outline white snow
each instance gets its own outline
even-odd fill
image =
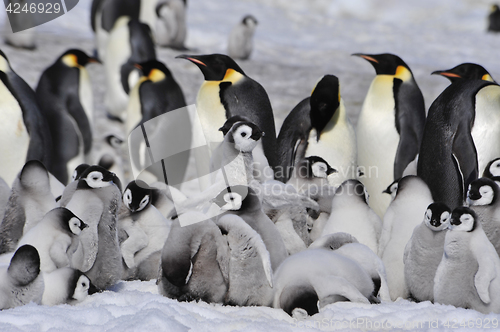
[[[498,59],[500,35],[485,33],[490,0],[421,0],[417,1],[369,0],[188,0],[188,33],[187,46],[194,49],[192,53],[225,53],[229,30],[246,14],[253,14],[259,21],[255,36],[255,48],[251,60],[239,63],[247,74],[258,81],[266,88],[274,108],[278,130],[286,114],[301,100],[309,95],[314,85],[322,75],[329,73],[339,76],[347,109],[354,125],[374,73],[373,68],[363,60],[349,55],[356,52],[375,53],[391,52],[400,55],[412,69],[424,96],[427,108],[449,83],[445,78],[429,75],[433,70],[448,69],[462,62],[475,62],[481,64],[496,78],[500,78]],[[469,330],[485,327],[493,330],[499,327],[500,314],[485,315],[474,311],[426,302],[417,304],[404,300],[376,305],[338,303],[327,306],[318,315],[297,322],[281,310],[262,307],[241,308],[202,303],[181,303],[158,295],[156,284],[152,282],[121,282],[109,291],[93,295],[75,306],[64,305],[49,307],[32,304],[0,312],[0,331],[144,331],[267,331],[360,330],[418,330],[422,331]],[[79,4],[66,15],[37,28],[39,49],[34,52],[16,50],[1,44],[13,67],[34,88],[43,69],[67,48],[78,47],[90,52],[94,46],[90,26],[90,0],[80,0]],[[183,88],[188,104],[193,103],[202,78],[198,69],[187,61],[174,59],[178,52],[161,49],[158,53],[161,60],[167,63]],[[94,84],[96,110],[102,112],[103,86],[102,67],[92,65],[89,69]],[[5,33],[5,13],[0,12],[0,30]]]

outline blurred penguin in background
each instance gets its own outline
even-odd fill
[[[249,58],[252,52],[253,48],[253,38],[256,26],[257,26],[258,22],[254,16],[250,15],[246,15],[239,24],[234,27],[231,32],[229,37],[228,48],[228,55],[235,59],[240,59],[244,60]]]
[[[489,16],[488,17],[488,32],[500,32],[500,9],[498,5],[499,4],[493,4],[491,7]]]
[[[174,49],[183,50],[187,49],[184,44],[186,39],[187,32],[186,23],[186,14],[187,0],[161,0],[157,2],[156,9],[156,15],[157,17],[156,22],[153,27],[155,34],[155,40],[158,45],[164,47],[169,47]]]

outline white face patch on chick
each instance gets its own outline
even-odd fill
[[[250,152],[257,146],[258,142],[252,138],[253,131],[251,127],[247,125],[241,125],[232,133],[236,149],[242,152]]]
[[[227,211],[230,210],[236,211],[240,209],[242,205],[242,197],[239,193],[233,192],[229,192],[231,193],[226,193],[223,198],[226,203],[226,204],[221,207],[221,210]]]
[[[467,199],[467,203],[471,206],[476,206],[487,205],[491,204],[494,198],[494,191],[492,187],[488,185],[484,185],[479,188],[479,192],[480,198],[475,200],[470,198],[470,196],[468,191]],[[471,187],[469,184],[469,190],[470,192]]]
[[[106,187],[111,185],[111,182],[103,181],[103,177],[104,177],[102,173],[98,171],[95,171],[91,172],[86,176],[84,180],[86,181],[89,187],[94,188],[101,188]]]

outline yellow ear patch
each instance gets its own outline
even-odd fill
[[[482,80],[493,82],[494,82],[493,78],[488,74],[486,74],[482,76]]]
[[[222,81],[228,81],[232,83],[236,83],[244,77],[241,73],[238,72],[233,69],[227,69],[226,73]]]
[[[396,72],[394,76],[396,78],[400,79],[405,82],[411,79],[412,75],[409,69],[401,65],[396,68]]]
[[[0,71],[5,72],[9,72],[10,70],[10,68],[8,62],[5,58],[0,56]]]
[[[73,54],[67,54],[62,58],[62,62],[69,67],[80,67],[77,60],[77,56]]]
[[[156,69],[152,69],[149,74],[148,77],[152,82],[157,82],[165,79],[166,77],[166,76],[163,72],[158,69],[154,68]]]

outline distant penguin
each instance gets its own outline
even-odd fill
[[[425,121],[425,108],[423,96],[408,65],[398,56],[391,54],[353,54],[363,58],[370,62],[375,69],[377,75],[372,82],[366,97],[358,120],[357,129],[358,162],[359,168],[364,174],[360,179],[366,187],[371,198],[370,205],[381,218],[390,202],[389,196],[381,194],[383,190],[395,180],[401,178],[404,170],[418,153],[423,133]]]
[[[220,206],[222,211],[227,211],[219,217],[228,214],[235,214],[241,218],[260,235],[270,256],[273,271],[275,271],[281,263],[288,255],[287,250],[279,232],[275,225],[263,211],[259,197],[255,191],[251,187],[241,186],[233,186],[224,190],[214,199],[214,203]]]
[[[434,299],[436,303],[445,304],[475,310],[485,314],[500,312],[500,299],[499,295],[500,289],[500,260],[493,246],[488,240],[481,226],[477,220],[474,211],[466,207],[460,207],[453,210],[450,223],[450,229],[446,234],[442,259],[438,267],[434,281]]]
[[[234,59],[240,59],[245,60],[249,58],[253,50],[253,38],[255,31],[255,29],[258,24],[258,22],[254,16],[250,15],[246,15],[239,24],[238,24],[231,30],[228,43],[227,54]]]
[[[17,179],[14,181],[8,203],[5,210],[3,220],[0,224],[0,254],[14,251],[20,238],[28,231],[36,225],[45,215],[49,211],[56,207],[56,202],[54,197],[51,192],[49,174],[41,162],[33,160],[26,163],[19,174]]]
[[[160,274],[157,282],[160,294],[175,299],[182,301],[202,300],[209,303],[223,303],[228,289],[230,252],[228,245],[220,230],[211,219],[181,227],[179,220],[175,218],[168,238],[162,251],[162,260]],[[192,218],[199,219],[204,217],[196,212],[189,212],[183,215],[187,220]]]
[[[415,176],[408,176],[403,178],[399,181],[396,196],[389,206],[384,216],[382,229],[379,242],[379,249],[378,253],[384,263],[386,269],[388,284],[392,300],[396,300],[398,297],[407,298],[409,295],[404,276],[404,256],[405,248],[412,235],[414,228],[422,223],[422,218],[428,207],[433,202],[431,193],[427,185],[419,178]]]
[[[499,4],[493,4],[490,9],[490,13],[488,16],[488,32],[500,32],[500,9],[498,5]]]
[[[47,122],[37,105],[35,93],[27,83],[13,71],[5,54],[0,49],[0,105],[2,129],[0,132],[0,154],[2,157],[2,162],[0,166],[0,176],[11,186],[17,174],[28,160],[39,160],[47,167],[51,167],[52,141]]]
[[[432,72],[432,75],[436,74],[448,78],[452,83],[458,80],[463,79],[467,79],[469,80],[474,79],[495,82],[493,78],[485,68],[480,65],[473,63],[463,63],[447,70],[440,70]]]
[[[187,34],[186,19],[187,0],[161,0],[157,2],[155,10],[156,12],[156,22],[154,27],[155,33],[155,40],[158,45],[164,47],[168,47],[180,50],[186,50],[185,43]]]
[[[119,119],[125,121],[129,90],[133,87],[139,78],[138,69],[134,67],[134,63],[140,63],[156,59],[156,53],[154,44],[149,26],[139,21],[126,16],[122,16],[117,20],[110,33],[106,48],[106,55],[104,59],[106,78],[106,87],[105,104],[106,110],[110,115]]]
[[[117,213],[121,205],[121,184],[116,175],[99,166],[94,165],[86,169],[79,180],[67,186],[60,201],[61,205],[80,217],[89,227],[83,230],[79,236],[79,245],[72,257],[71,266],[85,273],[98,290],[104,290],[113,285],[121,278],[123,273],[122,258],[118,241],[117,226]]]
[[[10,262],[9,268],[0,267],[0,310],[12,308],[24,305],[32,302],[40,304],[42,300],[44,289],[44,281],[39,269],[40,263],[40,259],[37,251],[33,246],[25,245],[17,250]]]
[[[89,278],[80,271],[69,267],[65,267],[53,271],[49,273],[43,273],[43,277],[45,286],[41,304],[50,306],[62,304],[75,304],[84,300],[92,293],[96,291]]]
[[[273,112],[269,98],[265,90],[259,83],[247,76],[234,60],[228,56],[219,54],[197,56],[181,55],[177,57],[186,59],[197,65],[204,75],[205,80],[198,93],[196,105],[204,136],[211,147],[210,155],[214,148],[223,140],[223,136],[219,129],[230,117],[237,115],[245,117],[257,126],[265,135],[262,139],[261,145],[254,152],[254,159],[259,162],[265,173],[267,164],[274,169],[277,165],[276,150],[277,152],[275,126]],[[208,174],[208,169],[202,169],[204,165],[198,161],[198,176]],[[201,138],[195,136],[195,141]],[[199,135],[202,133],[194,133]]]
[[[71,256],[78,246],[78,235],[88,226],[70,211],[65,208],[58,207],[48,212],[40,222],[22,236],[17,247],[27,244],[34,246],[37,250],[40,256],[40,270],[47,273],[63,267],[70,266]]]
[[[500,136],[500,118],[498,110],[500,106],[500,91],[499,86],[491,82],[480,80],[460,80],[450,85],[432,104],[429,110],[419,155],[417,173],[428,185],[431,190],[434,200],[443,202],[451,208],[462,206],[468,186],[473,180],[477,179],[488,162],[500,155],[499,145],[491,142],[497,142]]]
[[[323,158],[331,167],[338,171],[330,174],[328,178],[330,185],[337,187],[346,180],[356,178],[357,158],[356,136],[355,131],[349,120],[343,101],[340,96],[340,86],[338,78],[332,75],[324,75],[316,85],[310,97],[305,99],[309,103],[303,101],[296,106],[287,117],[282,126],[277,140],[279,161],[281,174],[277,173],[277,179],[286,182],[292,174],[286,174],[302,157],[317,156]]]
[[[160,255],[151,255],[161,252],[170,231],[171,224],[171,220],[167,219],[152,205],[153,197],[153,190],[145,183],[141,181],[132,181],[126,188],[123,194],[123,203],[129,211],[118,219],[118,233],[123,232],[126,238],[121,240],[120,247],[123,259],[127,267],[126,273],[126,279],[135,279],[148,280],[157,278],[158,270],[160,263]],[[156,267],[148,273],[143,270],[141,276],[136,275],[137,267],[146,260],[153,259]]]
[[[311,315],[318,313],[320,308],[338,301],[348,301],[368,304],[374,290],[374,286],[370,277],[358,263],[344,256],[322,248],[315,248],[299,252],[287,258],[280,266],[274,276],[274,285],[275,289],[273,307],[282,309],[290,315],[304,314]]]
[[[481,178],[474,181],[469,185],[466,202],[469,206],[477,215],[477,220],[481,225],[486,235],[495,248],[498,254],[500,251],[500,238],[499,234],[500,228],[500,189],[496,182],[492,179],[485,178]]]
[[[337,189],[332,201],[331,214],[322,231],[322,236],[338,232],[345,232],[350,234],[356,238],[361,243],[366,245],[374,252],[378,252],[378,240],[382,227],[382,221],[368,205],[366,189],[359,180],[347,180]]]
[[[53,150],[52,165],[48,170],[53,174],[64,184],[68,183],[69,178],[76,166],[86,161],[86,157],[90,152],[92,144],[93,100],[91,85],[88,73],[85,67],[88,63],[97,62],[94,58],[90,57],[81,50],[72,49],[63,53],[55,62],[42,73],[36,91],[37,101],[43,114],[48,121],[53,143]]]
[[[409,293],[409,297],[417,301],[434,301],[434,279],[437,269],[442,258],[445,237],[447,229],[450,223],[451,211],[447,206],[442,203],[432,203],[428,208],[425,214],[423,222],[414,228],[412,236],[406,245],[403,259],[404,263],[404,272],[405,282],[408,288]]]

